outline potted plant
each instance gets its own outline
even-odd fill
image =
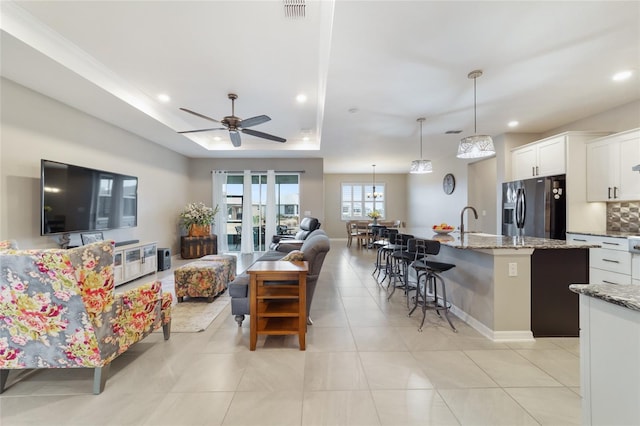
[[[180,219],[183,226],[188,230],[189,236],[205,236],[210,234],[211,230],[211,225],[215,223],[215,216],[219,210],[219,205],[214,208],[205,206],[204,202],[194,202],[187,205],[180,214]]]
[[[376,210],[374,210],[368,214],[368,218],[369,217],[373,219],[373,224],[376,225],[377,225],[377,221],[381,216],[381,214]]]

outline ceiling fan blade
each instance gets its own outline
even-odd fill
[[[278,142],[286,142],[286,139],[276,136],[272,135],[262,132],[249,129],[243,129],[242,132],[250,135]]]
[[[208,129],[203,129],[184,131],[182,131],[176,132],[182,134],[189,133],[193,133],[210,131],[221,130],[226,130],[226,128],[206,128]]]
[[[261,124],[265,122],[272,120],[269,116],[265,115],[259,115],[261,116],[257,116],[242,120],[238,125],[239,127],[246,128]]]
[[[240,135],[237,130],[236,132],[235,130],[229,132],[231,141],[234,147],[240,147],[241,143],[241,139]]]
[[[186,112],[197,116],[213,122],[220,123],[220,121],[196,112],[185,108],[178,108],[181,110]]]

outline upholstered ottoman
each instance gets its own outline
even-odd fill
[[[207,255],[202,257],[197,261],[209,261],[221,263],[225,265],[227,273],[227,283],[228,283],[234,280],[236,276],[237,266],[237,256],[231,255],[217,254],[215,255]]]
[[[194,261],[175,269],[174,273],[175,283],[175,291],[178,302],[182,302],[185,296],[194,297],[206,297],[208,302],[212,302],[215,296],[225,291],[228,285],[229,267],[228,263],[213,261]]]

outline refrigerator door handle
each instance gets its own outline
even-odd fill
[[[526,214],[526,203],[524,189],[520,188],[517,190],[516,209],[516,226],[521,229],[524,225]]]

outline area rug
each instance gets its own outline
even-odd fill
[[[230,303],[230,297],[226,295],[217,296],[213,302],[207,304],[206,299],[194,299],[186,298],[185,301],[172,306],[172,310],[171,333],[192,333],[204,331],[215,319]]]

